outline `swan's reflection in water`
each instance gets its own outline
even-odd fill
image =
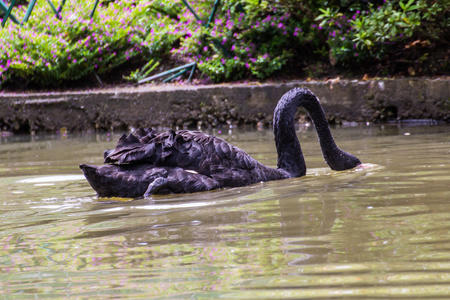
[[[330,175],[325,174],[330,171],[324,169],[317,169],[306,177],[287,180],[280,182],[268,182],[241,188],[225,189],[204,193],[184,195],[155,196],[150,199],[143,199],[122,203],[114,202],[93,202],[91,211],[104,212],[89,216],[85,219],[84,233],[76,238],[90,240],[95,238],[118,237],[123,241],[124,250],[148,244],[149,260],[155,255],[155,247],[176,249],[176,245],[194,244],[202,245],[201,249],[191,250],[198,255],[204,255],[202,251],[210,251],[212,247],[228,245],[241,251],[242,243],[251,245],[261,240],[269,241],[285,254],[285,265],[292,266],[303,264],[311,264],[326,263],[334,249],[326,239],[322,239],[330,234],[336,220],[339,201],[334,195],[339,190],[342,173],[335,172]],[[356,185],[360,174],[352,172],[343,180]],[[251,257],[257,253],[247,253]],[[226,256],[217,259],[230,259]],[[315,183],[311,191],[311,182]],[[110,229],[107,224],[113,225]]]

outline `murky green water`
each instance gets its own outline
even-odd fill
[[[450,298],[450,126],[406,127],[380,126],[337,129],[333,131],[339,146],[371,164],[368,168],[341,172],[330,172],[321,157],[314,132],[310,129],[299,132],[309,170],[307,177],[193,194],[157,196],[152,199],[123,202],[110,202],[98,199],[77,168],[80,162],[101,164],[102,150],[113,147],[118,134],[21,137],[1,138],[0,150],[0,299],[34,299],[71,297],[85,299],[102,298],[223,299],[279,299]],[[222,132],[220,136],[243,148],[259,160],[273,166],[277,163],[271,131],[246,132]]]

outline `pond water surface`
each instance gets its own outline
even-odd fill
[[[364,168],[340,172],[330,171],[323,161],[314,131],[308,127],[298,131],[309,171],[306,177],[191,194],[154,196],[150,199],[123,201],[97,198],[77,167],[79,163],[102,164],[102,150],[113,147],[120,133],[14,137],[0,138],[0,299],[34,299],[71,297],[82,299],[108,298],[209,299],[278,299],[449,298],[450,291],[450,126],[415,126],[380,125],[332,129],[338,145],[343,149],[357,156],[366,164]],[[226,131],[214,133],[240,147],[265,164],[276,166],[276,152],[271,131]]]

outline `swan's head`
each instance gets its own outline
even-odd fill
[[[339,171],[346,170],[354,168],[359,165],[361,165],[361,161],[355,156],[339,149],[338,151],[338,155],[332,155],[334,156],[324,154],[324,158],[325,160],[332,170]]]

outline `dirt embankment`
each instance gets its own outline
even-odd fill
[[[74,92],[35,93],[31,94],[0,93],[0,131],[21,132],[31,132],[56,131],[64,128],[70,131],[105,130],[117,129],[124,130],[133,127],[180,127],[194,128],[200,126],[217,126],[231,124],[239,125],[248,124],[270,124],[277,101],[285,92],[294,87],[306,87],[312,90],[319,98],[330,122],[359,122],[396,121],[412,119],[431,119],[448,123],[450,119],[450,79],[410,79],[351,81],[344,80],[319,82],[294,81],[272,84],[248,84],[189,86],[146,86]],[[299,118],[306,113],[299,111]]]

